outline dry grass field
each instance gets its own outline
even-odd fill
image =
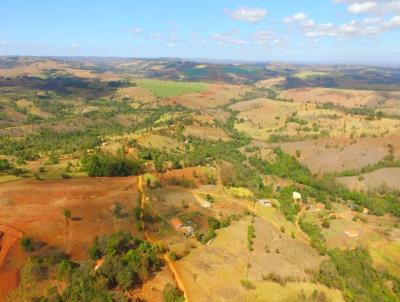
[[[212,140],[219,140],[226,141],[230,139],[228,135],[220,128],[205,127],[199,126],[188,126],[184,128],[183,134],[186,136],[191,136],[198,137],[203,139]]]
[[[287,136],[292,140],[308,140],[313,137],[330,137],[351,138],[371,136],[394,135],[400,134],[400,121],[386,118],[370,120],[365,116],[349,115],[336,110],[326,109],[319,109],[316,104],[303,104],[277,101],[266,99],[254,99],[254,100],[239,102],[229,107],[240,112],[238,116],[239,121],[235,124],[235,128],[240,131],[243,131],[255,139],[264,140],[270,139],[273,135],[283,137]]]
[[[391,105],[400,103],[400,92],[390,92],[380,93],[375,91],[359,90],[331,89],[333,88],[300,88],[298,89],[292,89],[282,92],[280,96],[284,99],[291,100],[296,103],[307,103],[307,102],[320,104],[327,103],[331,103],[350,108],[366,106],[369,107],[375,107],[379,105],[389,104]]]
[[[262,275],[267,276],[269,272],[276,272],[283,277],[293,273],[294,279],[297,274],[300,279],[307,278],[304,271],[305,266],[311,269],[316,267],[321,259],[311,248],[300,242],[296,242],[292,239],[261,219],[255,219],[256,236],[253,253],[247,250],[247,228],[251,221],[250,217],[241,219],[225,229],[219,230],[216,238],[211,244],[198,246],[190,251],[189,255],[176,262],[178,270],[184,281],[190,298],[195,301],[296,301],[303,290],[309,295],[316,289],[325,292],[330,301],[343,301],[340,292],[327,289],[323,286],[301,281],[289,282],[282,286],[277,283],[262,280]],[[248,280],[255,285],[255,289],[247,290],[242,284],[244,280]],[[268,254],[265,249],[266,244],[271,245],[271,250]],[[265,291],[267,287],[275,290],[273,292]],[[275,252],[279,248],[279,253]]]
[[[152,103],[156,101],[156,96],[149,90],[145,88],[139,87],[128,87],[126,88],[121,88],[117,90],[116,95],[117,99],[122,99],[127,98],[135,102],[137,102],[141,104],[147,104]]]
[[[52,60],[43,59],[38,61],[27,57],[24,58],[20,58],[19,61],[20,65],[12,68],[4,69],[0,69],[0,76],[6,77],[29,76],[42,78],[46,78],[49,70],[53,70],[59,76],[74,76],[82,78],[91,79],[98,79],[102,81],[116,81],[121,79],[121,75],[111,72],[107,71],[102,73],[96,73],[89,70],[82,69],[78,68],[73,68],[67,63],[59,62]]]
[[[400,188],[400,168],[383,168],[369,173],[361,174],[360,176],[356,176],[340,177],[336,178],[339,182],[343,184],[347,187],[352,190],[361,191],[371,191],[383,188],[395,190]]]
[[[162,150],[162,149],[171,150],[176,150],[178,149],[183,150],[183,143],[169,137],[156,134],[149,133],[137,137],[137,142],[146,147],[154,148]]]
[[[167,102],[171,104],[177,104],[194,109],[207,109],[214,108],[228,104],[231,100],[239,98],[242,95],[247,91],[249,91],[249,88],[244,86],[239,85],[219,84],[213,84],[208,85],[206,91],[197,93],[190,93],[175,97],[170,97]]]
[[[337,212],[332,213],[336,218],[330,220],[330,228],[321,228],[326,241],[328,248],[351,249],[359,247],[363,247],[369,250],[375,267],[381,270],[386,270],[397,275],[400,271],[400,253],[398,253],[400,249],[399,241],[400,237],[400,231],[398,227],[400,221],[399,218],[392,217],[388,215],[382,216],[375,216],[353,212],[341,205]],[[328,216],[329,213],[322,211],[307,212],[305,216],[306,220],[318,225],[322,224],[323,218]],[[352,219],[356,216],[360,218],[355,221]]]
[[[329,138],[309,141],[281,143],[280,145],[284,151],[294,156],[296,155],[296,150],[301,150],[299,161],[310,168],[313,173],[317,173],[338,172],[347,170],[360,169],[370,164],[374,164],[381,160],[385,156],[389,154],[388,144],[394,145],[394,156],[400,156],[400,140],[398,136],[383,138],[360,138],[354,141],[350,139]]]

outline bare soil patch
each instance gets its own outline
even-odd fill
[[[122,205],[124,213],[130,213],[137,198],[136,183],[136,177],[129,177],[125,178],[83,178],[66,180],[46,181],[22,180],[2,183],[0,187],[0,198],[2,202],[0,208],[0,214],[2,222],[21,231],[38,242],[42,242],[49,246],[61,248],[70,254],[72,258],[78,260],[86,258],[88,248],[92,242],[94,237],[115,232],[119,230],[126,230],[131,231],[134,222],[131,217],[116,219],[111,211],[113,206],[117,201]],[[67,225],[63,213],[65,207],[72,211],[72,218]]]
[[[357,176],[340,177],[336,178],[339,182],[343,184],[352,190],[365,191],[376,190],[382,188],[395,190],[400,188],[400,168],[384,168],[375,171]]]

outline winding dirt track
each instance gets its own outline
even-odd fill
[[[0,225],[0,234],[3,234],[0,238],[0,268],[1,268],[9,251],[22,237],[22,232],[19,231],[13,228],[6,225]]]
[[[19,269],[6,265],[6,259],[8,255],[12,250],[19,249],[18,245],[19,241],[22,237],[22,232],[16,229],[6,225],[0,225],[0,289],[0,301],[5,301],[9,293],[13,291],[18,285],[19,279]]]
[[[175,266],[173,261],[169,258],[167,254],[165,252],[164,256],[164,260],[168,265],[171,271],[174,276],[175,281],[178,287],[182,292],[185,300],[187,302],[191,301],[188,296],[184,283],[177,270]],[[141,194],[141,204],[142,214],[141,212],[142,227],[146,240],[152,243],[157,243],[154,239],[150,237],[149,233],[146,231],[145,227],[144,218],[143,220],[145,206],[146,204],[147,198],[143,184],[143,176],[140,176],[138,180],[138,189]]]

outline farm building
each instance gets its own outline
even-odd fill
[[[295,191],[294,191],[292,195],[293,196],[293,200],[296,202],[302,201],[302,197],[300,193]]]
[[[194,235],[194,231],[193,227],[189,226],[183,226],[181,229],[184,234],[186,237],[190,237]]]
[[[178,230],[183,226],[183,224],[179,218],[177,217],[175,217],[171,219],[170,222],[173,227]]]
[[[201,206],[205,208],[209,208],[212,207],[212,203],[208,200],[206,199],[205,198],[202,202]]]

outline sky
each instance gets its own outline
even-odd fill
[[[0,0],[0,55],[69,56],[144,57],[172,57],[176,58],[257,61],[278,61],[302,63],[337,63],[387,65],[400,66],[400,0],[187,0],[149,0],[143,1],[127,0]]]

